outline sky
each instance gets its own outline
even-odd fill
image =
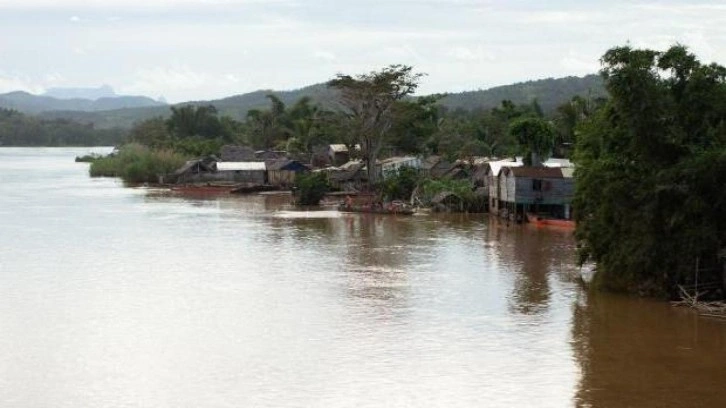
[[[418,94],[473,90],[535,79],[597,73],[600,57],[607,49],[620,45],[664,49],[677,42],[688,46],[702,61],[726,64],[726,1],[691,1],[553,0],[549,1],[495,0],[302,0],[0,0],[0,92],[22,90],[38,94],[51,87],[95,87],[108,83],[120,94],[143,95],[175,102],[214,99],[261,89],[290,90],[329,80],[338,73],[355,74],[376,70],[391,64],[413,65],[416,71],[425,73]]]

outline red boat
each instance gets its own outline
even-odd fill
[[[566,229],[575,229],[575,221],[571,220],[550,218],[539,214],[527,213],[527,222],[539,227],[554,227]]]
[[[232,192],[238,186],[234,185],[226,185],[204,184],[199,184],[195,185],[180,185],[171,187],[171,191],[176,192],[181,194],[202,195],[211,195],[228,194]]]

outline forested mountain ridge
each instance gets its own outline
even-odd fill
[[[127,108],[141,108],[148,107],[167,106],[165,103],[159,102],[144,96],[110,96],[93,99],[75,98],[65,99],[48,96],[35,95],[21,91],[17,91],[4,94],[0,94],[0,108],[13,109],[23,113],[34,114],[51,111],[77,111],[88,112],[103,111]]]
[[[447,94],[437,103],[449,109],[484,110],[496,107],[504,100],[509,100],[516,104],[526,104],[536,100],[545,113],[551,113],[558,106],[570,100],[573,96],[592,97],[604,96],[605,92],[601,78],[596,74],[583,77],[548,78],[495,87],[489,89]],[[167,106],[155,101],[154,106],[101,110],[56,107],[31,111],[24,109],[18,104],[11,106],[5,103],[6,94],[0,96],[0,107],[15,109],[23,112],[39,114],[43,119],[68,119],[85,123],[92,123],[98,128],[130,128],[136,123],[157,116],[167,117],[171,114]],[[242,121],[250,109],[264,109],[270,105],[266,95],[273,94],[287,105],[291,105],[303,97],[310,97],[312,101],[326,108],[336,107],[336,93],[324,84],[317,84],[294,90],[286,91],[260,90],[216,100],[184,102],[175,105],[214,105],[220,113]],[[68,102],[73,100],[60,101]]]
[[[471,91],[449,94],[441,100],[440,104],[450,109],[490,109],[496,107],[504,100],[509,100],[516,104],[526,104],[536,100],[545,113],[550,113],[563,103],[569,100],[574,96],[591,97],[595,98],[606,96],[602,78],[595,74],[582,77],[571,76],[562,78],[552,78],[530,81],[495,87],[484,90]]]

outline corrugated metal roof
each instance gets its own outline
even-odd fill
[[[217,171],[266,171],[266,166],[264,162],[217,162]]]
[[[539,178],[563,178],[563,174],[561,168],[541,167],[508,167],[509,171],[516,177]]]
[[[410,162],[419,161],[420,162],[418,158],[414,156],[402,156],[398,157],[391,157],[380,161],[379,164],[384,165],[402,163],[406,163]]]
[[[329,149],[335,153],[346,152],[348,152],[348,147],[344,144],[330,144],[329,147]]]
[[[550,167],[569,168],[574,167],[574,164],[568,159],[555,158],[551,158],[546,161],[542,163],[545,167]]]
[[[521,158],[517,158],[516,162],[511,160],[505,160],[493,161],[488,163],[491,169],[491,174],[498,177],[503,167],[518,167],[523,166],[523,161],[522,163]]]

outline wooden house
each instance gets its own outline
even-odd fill
[[[523,165],[521,160],[510,160],[505,160],[491,161],[485,164],[481,172],[484,174],[479,174],[481,187],[485,189],[488,200],[488,211],[495,214],[499,213],[500,193],[499,177],[503,166],[518,167]]]
[[[452,163],[439,156],[430,156],[422,161],[420,171],[423,176],[428,177],[435,179],[440,179],[445,174],[453,167]]]
[[[555,218],[566,219],[571,219],[571,204],[574,192],[574,181],[572,177],[572,168],[542,167],[518,167],[508,166],[502,168],[498,183],[498,208],[500,212],[504,209],[510,218],[519,220],[524,218],[527,213],[548,214]]]
[[[350,161],[350,155],[348,147],[344,144],[329,144],[327,153],[330,163],[334,166],[340,166]]]
[[[351,161],[337,168],[326,169],[328,174],[328,179],[332,187],[342,190],[353,191],[358,191],[364,188],[368,183],[368,176],[365,164],[360,161]]]
[[[217,158],[213,156],[209,156],[204,158],[191,160],[187,161],[184,165],[175,171],[172,175],[176,183],[181,184],[185,184],[209,181],[214,179],[215,175]]]
[[[302,173],[309,171],[308,167],[295,160],[280,159],[278,160],[270,160],[265,162],[267,171],[267,180],[270,185],[288,188],[294,186],[296,175]]]
[[[244,183],[251,183],[260,185],[267,184],[267,174],[265,162],[261,162],[217,162],[217,175],[219,180],[230,181]]]
[[[404,156],[400,157],[393,157],[382,160],[377,164],[379,175],[384,179],[397,173],[399,169],[406,167],[418,170],[422,169],[422,161],[420,158],[413,156]]]

